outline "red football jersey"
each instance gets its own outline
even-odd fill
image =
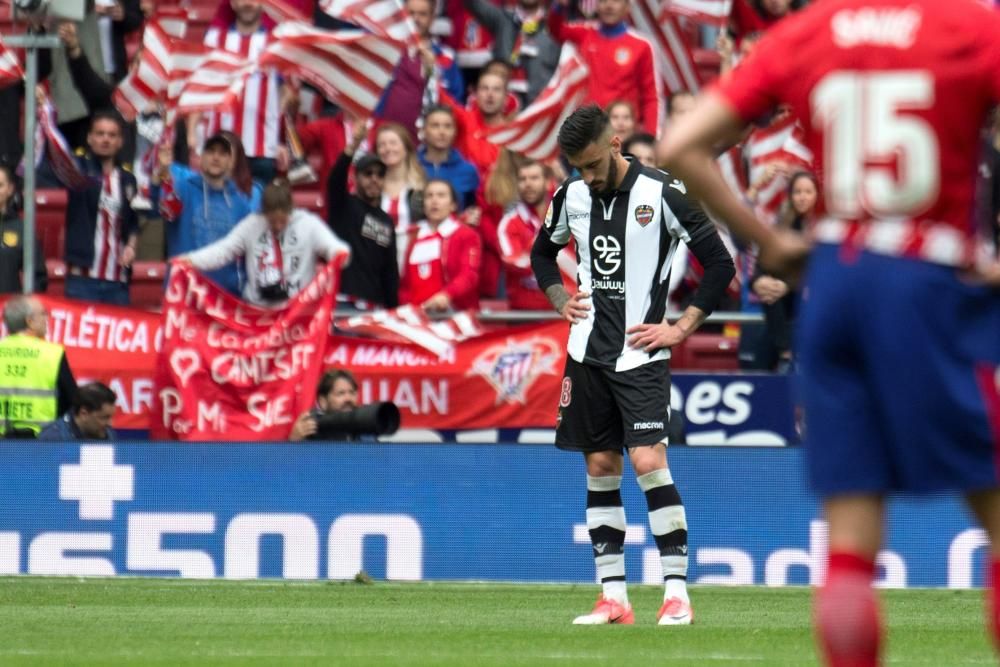
[[[713,87],[745,121],[755,120],[779,104],[789,104],[805,128],[805,141],[816,157],[828,215],[814,230],[819,241],[851,244],[885,254],[918,258],[947,265],[967,265],[975,255],[976,227],[973,218],[973,200],[980,131],[990,108],[1000,97],[1000,14],[973,0],[826,0],[784,19],[769,31],[746,60]]]

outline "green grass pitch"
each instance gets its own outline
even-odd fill
[[[690,627],[655,627],[654,618],[662,592],[655,586],[633,586],[629,593],[637,614],[637,626],[574,627],[569,623],[574,615],[590,610],[597,586],[540,585],[355,583],[209,582],[157,579],[24,578],[0,578],[0,665],[399,665],[480,667],[526,665],[660,665],[672,667],[712,665],[816,665],[810,626],[810,593],[807,589],[692,587],[697,624]],[[886,664],[942,667],[997,664],[982,626],[981,591],[911,590],[883,592],[883,605],[891,620]]]

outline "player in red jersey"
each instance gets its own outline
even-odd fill
[[[762,263],[772,269],[794,271],[811,254],[797,339],[807,428],[806,443],[811,484],[823,497],[831,544],[825,585],[817,592],[815,617],[821,649],[830,666],[878,665],[881,634],[876,598],[870,586],[882,537],[885,494],[895,491],[926,493],[953,489],[963,493],[991,540],[992,582],[1000,576],[1000,270],[994,261],[982,263],[972,211],[979,131],[1000,94],[1000,15],[974,0],[823,0],[771,28],[748,59],[701,97],[695,110],[675,126],[660,145],[660,159],[732,229],[760,245]],[[715,168],[715,148],[732,140],[746,123],[759,120],[780,104],[788,104],[801,121],[820,168],[827,213],[811,231],[812,250],[804,239],[763,226],[731,193]],[[1000,625],[995,589],[990,591],[988,619],[995,639]]]

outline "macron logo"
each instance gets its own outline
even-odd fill
[[[664,429],[664,422],[637,422],[633,424],[633,430]]]
[[[901,8],[867,8],[856,10],[842,10],[834,15],[831,24],[835,44],[841,48],[850,48],[864,44],[908,49],[914,44],[917,31],[921,23],[922,17],[919,9],[913,7]]]
[[[59,476],[59,499],[79,502],[79,518],[90,520],[109,520],[114,518],[114,502],[134,500],[134,466],[114,464],[114,448],[109,446],[81,446],[80,451],[80,464],[61,464]]]

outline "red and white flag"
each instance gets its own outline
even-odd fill
[[[676,15],[685,16],[699,22],[724,27],[728,22],[732,9],[732,0],[664,0],[664,9]]]
[[[813,154],[804,143],[804,130],[794,117],[790,116],[780,119],[766,127],[755,129],[747,141],[747,155],[752,169],[771,162],[779,161],[806,168],[812,165]]]
[[[693,61],[691,49],[679,26],[677,17],[668,10],[668,3],[664,2],[661,7],[659,0],[633,0],[630,11],[632,21],[636,28],[650,40],[652,44],[656,68],[666,91],[671,94],[682,91],[697,91],[701,83],[698,71]]]
[[[419,39],[415,24],[409,16],[400,0],[320,0],[319,6],[322,11],[337,19],[355,24],[377,35],[415,46]]]
[[[745,149],[749,165],[749,180],[751,184],[758,184],[757,202],[758,214],[764,217],[773,217],[778,211],[785,199],[790,176],[780,172],[770,180],[766,180],[768,165],[777,162],[784,163],[788,172],[798,169],[812,169],[813,154],[803,142],[804,131],[793,116],[789,115],[766,127],[756,129],[747,140]]]
[[[4,88],[18,83],[23,80],[24,73],[18,60],[14,52],[6,47],[0,41],[0,88]]]
[[[369,336],[384,340],[417,344],[432,353],[442,357],[451,353],[456,343],[480,336],[485,332],[473,315],[466,311],[460,312],[443,319],[432,320],[418,307],[407,305],[391,310],[381,311],[339,319],[335,322],[337,329],[342,332]]]
[[[170,30],[176,31],[178,27],[169,19],[153,21],[144,29],[142,49],[137,67],[126,76],[116,89],[113,98],[115,105],[126,119],[132,120],[145,109],[154,103],[163,102],[169,107],[173,106],[184,83],[206,58],[209,50],[205,45],[180,40],[171,36]]]
[[[37,116],[38,122],[45,139],[45,143],[36,149],[40,152],[47,150],[48,159],[54,173],[59,181],[69,189],[76,191],[82,190],[90,186],[91,182],[81,169],[72,149],[57,127],[54,107],[47,98],[39,103]]]
[[[307,16],[298,8],[282,0],[263,0],[262,5],[263,11],[277,24],[287,21],[311,21],[313,16]]]
[[[487,131],[487,138],[494,143],[537,160],[544,161],[558,157],[557,133],[562,122],[579,107],[586,95],[588,85],[589,69],[574,47],[567,43],[562,48],[559,65],[551,80],[532,103],[512,120],[491,128]]]
[[[273,67],[285,75],[299,77],[316,87],[332,102],[351,114],[359,116],[370,116],[374,111],[385,89],[391,81],[396,66],[403,54],[403,43],[378,35],[355,30],[327,31],[302,22],[286,22],[275,28],[272,34],[274,41],[266,47],[258,63],[260,67]]]
[[[206,112],[220,112],[233,111],[245,86],[248,77],[258,69],[257,64],[236,54],[220,49],[214,49],[202,60],[197,68],[181,86],[176,105],[177,112],[183,114]]]
[[[155,15],[147,22],[145,27],[147,28],[151,25],[156,25],[168,36],[178,39],[185,39],[189,20],[188,13],[183,9],[179,7],[166,7],[158,9]]]

